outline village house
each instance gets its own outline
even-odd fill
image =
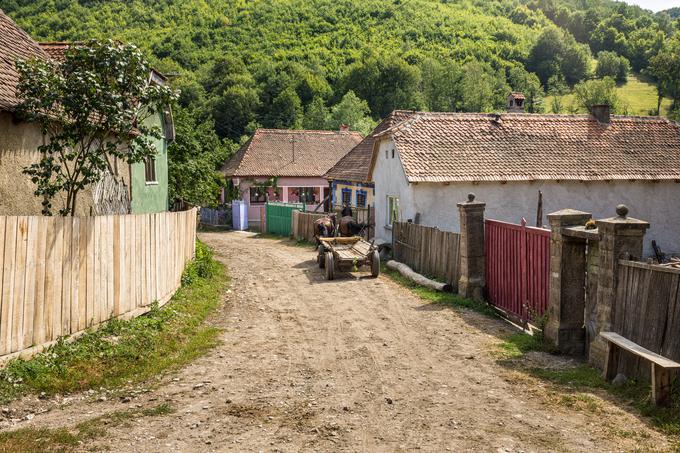
[[[460,231],[457,203],[466,200],[468,193],[475,193],[478,199],[486,202],[486,217],[518,224],[523,217],[533,226],[537,219],[539,192],[543,195],[539,224],[546,225],[548,213],[569,207],[590,212],[597,218],[612,217],[614,206],[624,202],[635,217],[648,220],[652,226],[646,238],[645,253],[650,255],[652,239],[666,252],[680,253],[680,125],[661,117],[635,117],[611,115],[607,106],[595,106],[592,115],[579,115],[436,113],[419,112],[375,136],[369,178],[375,182],[376,200],[376,237],[390,242],[392,224],[396,221],[412,221],[450,231]]]
[[[42,200],[34,195],[35,185],[27,175],[23,174],[23,169],[40,159],[38,148],[44,139],[39,124],[23,122],[16,114],[16,108],[20,102],[16,96],[16,88],[20,78],[14,63],[18,59],[28,60],[34,58],[59,61],[68,47],[69,43],[50,43],[40,44],[35,41],[0,10],[0,215],[40,215],[42,208]],[[158,153],[156,158],[144,163],[129,165],[121,161],[113,162],[119,172],[119,180],[112,184],[112,178],[105,178],[98,184],[82,193],[77,208],[77,215],[110,214],[114,199],[119,197],[122,189],[126,209],[136,213],[165,211],[168,207],[167,144],[175,137],[170,109],[165,113],[149,119],[150,123],[157,125],[163,133],[163,138],[156,143]],[[165,78],[155,71],[150,77],[151,83],[165,83]]]
[[[332,196],[332,205],[337,206],[350,206],[354,208],[365,208],[369,206],[374,206],[374,198],[375,192],[374,185],[368,176],[375,135],[406,119],[413,111],[396,110],[378,124],[377,127],[324,175],[330,184]]]
[[[223,167],[223,172],[231,181],[239,199],[245,200],[248,207],[248,221],[251,226],[259,226],[261,217],[261,209],[266,201],[276,201],[290,203],[306,203],[308,211],[316,209],[329,195],[329,184],[323,175],[360,142],[363,137],[358,133],[343,129],[339,131],[286,130],[258,129],[253,135]],[[227,192],[223,191],[223,202],[227,197]]]

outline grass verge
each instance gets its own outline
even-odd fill
[[[89,331],[74,341],[62,339],[50,348],[28,360],[12,360],[0,373],[0,403],[5,403],[24,394],[43,392],[47,395],[72,392],[101,387],[112,388],[130,382],[138,382],[169,369],[181,367],[217,344],[219,332],[217,328],[204,324],[206,317],[219,306],[221,294],[228,282],[225,268],[214,260],[211,249],[199,242],[197,246],[196,257],[186,268],[182,277],[182,285],[170,302],[160,309],[156,303],[147,314],[127,321],[111,320],[98,329]]]
[[[461,308],[466,308],[493,317],[499,317],[498,312],[485,303],[477,302],[460,296],[456,294],[438,291],[417,284],[403,276],[398,272],[390,269],[383,263],[381,266],[381,272],[395,282],[409,289],[415,294],[422,299],[437,304],[443,304]]]
[[[50,429],[46,428],[27,428],[0,433],[0,453],[43,452],[69,452],[77,449],[81,443],[102,437],[106,432],[106,427],[127,426],[133,421],[143,417],[160,416],[175,412],[168,404],[164,403],[150,409],[138,409],[126,411],[119,411],[79,423],[73,429],[61,428]]]
[[[673,385],[672,405],[668,408],[660,408],[655,406],[651,400],[650,383],[639,379],[630,379],[625,384],[615,385],[604,380],[601,375],[601,371],[584,362],[574,367],[555,369],[522,366],[521,359],[524,354],[531,351],[547,351],[545,344],[539,336],[531,336],[525,333],[517,333],[509,336],[499,346],[501,358],[509,365],[550,384],[561,393],[565,404],[588,398],[583,392],[602,391],[614,398],[621,405],[632,407],[649,420],[651,424],[670,437],[677,451],[680,451],[680,382],[676,381]],[[591,401],[585,401],[590,407],[595,404]]]

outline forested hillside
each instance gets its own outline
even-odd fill
[[[173,152],[181,154],[180,162],[193,162],[205,153],[200,142],[221,143],[213,138],[195,136],[215,133],[227,142],[215,152],[214,162],[230,151],[234,143],[259,126],[283,128],[336,128],[343,122],[366,134],[377,120],[396,108],[457,111],[491,111],[503,108],[509,90],[525,91],[530,112],[561,110],[560,105],[545,105],[544,94],[563,95],[584,80],[610,78],[622,83],[631,69],[659,81],[659,94],[679,99],[680,58],[675,51],[680,48],[677,23],[667,14],[654,14],[639,8],[605,0],[134,0],[130,1],[78,0],[0,0],[0,7],[37,39],[70,41],[110,37],[135,43],[146,50],[157,68],[171,76],[174,84],[182,91],[178,116],[191,140],[182,144],[181,134]],[[604,82],[590,90],[580,90],[600,100],[611,94]],[[193,173],[209,175],[209,159]]]

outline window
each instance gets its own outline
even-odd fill
[[[351,202],[352,190],[347,188],[343,188],[342,191],[342,200],[341,200],[343,205],[351,205]]]
[[[392,226],[394,222],[399,221],[399,198],[395,196],[387,196],[387,226]]]
[[[154,157],[150,157],[145,160],[145,179],[146,183],[157,183],[156,174],[156,163]]]
[[[250,187],[250,204],[265,203],[266,201],[267,187]]]
[[[392,156],[390,157],[394,158],[395,156],[395,150],[394,147],[391,151]]]
[[[367,194],[366,191],[362,190],[358,190],[357,192],[356,199],[356,207],[360,207],[361,208],[366,207]]]
[[[289,194],[289,201],[311,204],[316,203],[316,192],[314,187],[297,187],[292,190],[292,194]]]

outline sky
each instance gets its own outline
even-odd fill
[[[624,0],[626,3],[638,5],[644,8],[652,10],[656,12],[674,7],[680,7],[680,0]]]

